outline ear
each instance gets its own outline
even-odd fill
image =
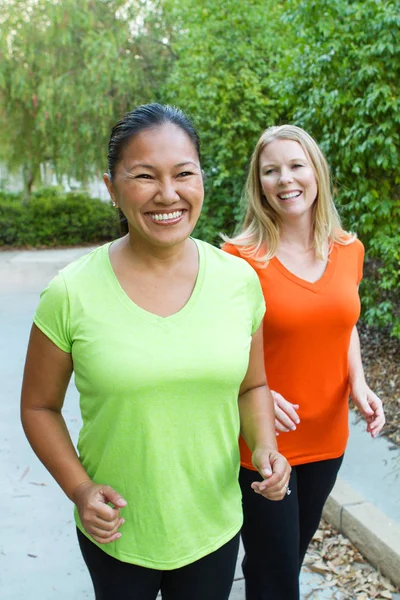
[[[103,180],[107,188],[110,195],[112,201],[113,207],[118,207],[118,204],[115,192],[114,186],[110,177],[108,173],[104,173],[103,176]]]

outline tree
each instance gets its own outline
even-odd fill
[[[399,183],[400,100],[398,94],[400,62],[400,17],[395,0],[288,0],[284,2],[249,0],[239,3],[232,0],[220,4],[206,0],[200,4],[194,0],[165,0],[164,8],[174,24],[169,42],[177,58],[164,85],[164,97],[191,113],[198,125],[203,143],[203,162],[207,176],[206,204],[198,228],[198,235],[217,243],[219,231],[231,232],[240,218],[240,197],[251,151],[263,129],[270,125],[289,122],[302,126],[316,138],[327,155],[334,177],[337,200],[346,226],[358,232],[367,250],[366,276],[363,286],[363,302],[368,322],[390,325],[394,334],[400,337],[400,315],[396,293],[400,284]]]
[[[152,100],[168,68],[172,55],[161,39],[164,34],[159,28],[157,4],[153,3],[149,12],[147,3],[138,1],[107,0],[57,1],[51,0],[14,0],[2,3],[2,27],[0,37],[0,123],[3,133],[0,155],[10,169],[23,167],[27,194],[38,177],[41,163],[50,163],[58,176],[65,175],[84,182],[99,169],[105,170],[107,141],[112,126],[118,118],[135,105]]]
[[[366,0],[349,2],[344,0],[323,0],[304,2],[288,0],[281,20],[297,33],[296,43],[283,59],[278,72],[285,73],[285,77],[272,76],[271,86],[276,97],[283,98],[282,111],[288,115],[291,121],[305,128],[320,142],[328,157],[334,177],[338,201],[346,226],[357,232],[364,243],[367,251],[366,279],[363,285],[363,301],[367,321],[371,324],[391,325],[393,335],[400,337],[400,310],[398,296],[400,281],[400,101],[398,90],[400,75],[400,15],[396,2],[389,0]]]
[[[177,58],[163,88],[163,97],[188,112],[197,124],[202,140],[202,160],[206,175],[206,201],[197,230],[198,235],[212,242],[220,243],[219,232],[232,233],[241,215],[240,198],[250,154],[257,139],[264,128],[275,123],[279,114],[279,100],[271,95],[269,87],[270,73],[275,69],[286,42],[285,27],[277,28],[281,4],[270,0],[248,0],[240,2],[229,0],[219,4],[209,0],[199,3],[195,0],[165,0],[164,9],[174,25],[169,42]]]
[[[396,293],[400,283],[400,178],[399,171],[400,111],[398,84],[400,77],[400,17],[395,0],[248,0],[204,1],[190,0],[82,0],[79,4],[72,0],[0,0],[2,27],[0,35],[0,124],[3,134],[0,155],[10,168],[24,166],[27,192],[37,177],[41,162],[51,162],[57,173],[85,181],[97,170],[105,170],[106,145],[111,127],[118,117],[137,104],[155,100],[176,104],[192,116],[201,133],[203,164],[206,174],[206,201],[196,234],[217,244],[220,231],[231,234],[241,217],[240,197],[252,149],[261,132],[268,126],[289,121],[303,127],[317,139],[327,156],[333,172],[337,197],[346,227],[357,231],[367,250],[366,282],[362,284],[367,321],[391,326],[394,334],[400,337],[400,311]]]

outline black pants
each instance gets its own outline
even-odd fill
[[[335,459],[316,462],[293,467],[290,482],[291,493],[281,501],[272,502],[254,493],[250,486],[253,481],[262,479],[257,472],[242,468],[240,472],[240,483],[243,497],[244,523],[241,534],[245,551],[245,557],[242,564],[246,585],[246,600],[299,600],[299,573],[308,546],[319,524],[325,502],[334,485],[343,457]]]
[[[96,600],[155,600],[160,589],[164,600],[228,600],[233,581],[239,545],[239,533],[231,540],[216,551],[195,562],[181,568],[168,571],[164,571],[143,567],[120,561],[108,555],[85,536],[77,529],[80,547],[93,582]]]

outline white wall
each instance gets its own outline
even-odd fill
[[[104,200],[109,200],[109,196],[103,180],[99,177],[92,180],[85,186],[73,179],[69,179],[64,175],[61,183],[65,191],[82,190],[86,191],[91,197],[95,197]],[[19,192],[23,190],[23,183],[22,172],[13,174],[10,174],[4,164],[0,164],[0,189],[12,192]],[[50,166],[41,164],[41,182],[37,183],[35,187],[58,185],[54,171]]]

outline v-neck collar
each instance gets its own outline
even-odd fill
[[[334,244],[328,257],[328,261],[324,272],[318,280],[314,282],[310,282],[299,277],[286,268],[280,260],[275,256],[270,260],[271,264],[283,275],[294,283],[313,292],[317,292],[324,288],[330,281],[335,271],[337,258],[337,248]]]
[[[107,269],[107,274],[110,285],[118,298],[130,312],[134,313],[139,317],[155,324],[166,326],[176,322],[182,318],[190,311],[197,301],[199,295],[204,281],[206,267],[205,262],[205,252],[204,247],[200,240],[191,238],[196,245],[198,253],[198,271],[196,281],[191,295],[186,303],[180,310],[173,314],[166,317],[161,316],[146,310],[137,305],[126,293],[122,287],[118,279],[112,266],[109,254],[109,249],[112,242],[108,243],[103,246],[104,252],[104,258]]]

